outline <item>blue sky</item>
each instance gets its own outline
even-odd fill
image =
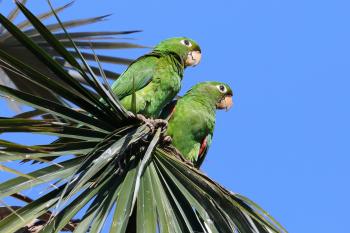
[[[184,91],[199,81],[214,80],[227,82],[233,88],[235,107],[228,112],[218,112],[216,129],[212,146],[202,169],[211,177],[229,189],[247,196],[261,205],[286,227],[291,233],[330,232],[345,233],[347,228],[350,190],[348,183],[350,175],[349,165],[350,99],[350,28],[349,1],[301,0],[288,1],[268,0],[229,1],[225,0],[209,1],[186,1],[182,0],[167,2],[156,0],[142,1],[78,0],[72,8],[62,15],[62,19],[66,19],[110,13],[114,13],[107,22],[89,27],[94,30],[117,30],[140,29],[145,31],[136,35],[137,42],[146,45],[154,45],[162,39],[175,36],[188,36],[198,41],[202,48],[203,59],[200,65],[186,70],[183,87]],[[48,8],[44,0],[29,1],[29,5],[36,13]],[[135,58],[148,50],[136,50],[134,51],[106,51],[106,53],[119,54]],[[5,104],[0,102],[1,115],[9,115]],[[10,1],[6,0],[1,7],[1,12],[8,10]],[[41,141],[49,139],[41,137],[34,140]],[[21,137],[25,141],[35,139]],[[55,6],[60,1],[54,1]]]

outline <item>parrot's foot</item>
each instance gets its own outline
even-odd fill
[[[169,136],[164,136],[162,140],[164,144],[171,144],[172,140],[173,139]]]
[[[160,128],[162,129],[162,133],[165,132],[166,129],[168,125],[168,122],[166,120],[162,119],[155,119],[147,118],[143,115],[141,114],[137,114],[136,117],[138,119],[142,122],[143,122],[150,128],[151,132],[154,132],[156,128]]]
[[[148,119],[143,115],[141,114],[136,114],[135,117],[139,120],[143,122],[147,122]]]
[[[153,123],[156,128],[160,128],[159,127],[162,129],[162,133],[164,133],[166,130],[168,126],[168,121],[167,121],[163,119],[155,119],[154,118]]]
[[[155,127],[153,123],[153,120],[145,117],[144,115],[140,114],[136,114],[136,118],[142,122],[144,122],[144,124],[150,128],[151,132],[154,132],[155,131]]]

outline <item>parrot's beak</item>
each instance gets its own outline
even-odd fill
[[[232,106],[233,104],[232,96],[230,95],[225,96],[217,105],[216,104],[217,109],[226,109],[227,112]]]
[[[192,51],[188,53],[186,61],[185,60],[185,65],[188,66],[195,66],[199,64],[201,60],[201,52],[199,51]]]

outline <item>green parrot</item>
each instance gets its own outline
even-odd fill
[[[184,70],[188,66],[195,66],[201,61],[201,50],[198,44],[194,41],[188,38],[182,37],[177,38],[171,38],[163,41],[156,46],[150,53],[140,57],[131,64],[112,85],[112,90],[120,100],[122,105],[128,110],[152,118],[156,118],[160,116],[161,111],[177,94],[181,88],[181,82]],[[135,101],[136,105],[131,104]],[[133,97],[133,92],[136,95]]]
[[[229,109],[232,105],[232,90],[227,84],[219,82],[201,82],[191,88],[184,96],[177,100],[176,106],[174,103],[168,105],[165,111],[168,111],[169,122],[166,134],[171,137],[173,145],[180,151],[184,158],[192,162],[198,169],[204,160],[204,159],[212,140],[215,122],[216,109]],[[171,105],[174,106],[172,109]]]

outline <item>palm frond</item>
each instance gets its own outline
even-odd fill
[[[15,26],[24,33],[25,36],[30,38],[39,46],[48,53],[49,56],[53,56],[58,62],[62,62],[62,50],[57,50],[52,47],[44,37],[48,35],[56,37],[62,47],[70,48],[67,52],[77,58],[78,56],[74,50],[72,50],[73,46],[67,38],[66,33],[62,32],[62,28],[59,23],[55,23],[39,27],[52,32],[49,34],[41,32],[39,28],[33,26],[30,17]],[[30,52],[26,46],[7,29],[2,25],[0,29],[0,49],[15,58],[19,59],[34,69],[56,81],[62,86],[67,86],[67,84],[61,81],[56,72],[47,68],[46,64],[43,64],[41,60]],[[89,31],[75,32],[70,34],[77,46],[84,48],[90,48],[91,44],[96,49],[118,49],[145,48],[137,44],[115,41],[123,38],[110,38],[110,36],[118,36],[137,33],[140,30],[131,30],[129,31]],[[4,68],[5,64],[0,60],[0,84],[9,87],[16,87],[16,89],[33,95],[39,97],[43,97],[57,103],[65,103],[60,95],[51,92],[44,87],[22,78],[21,74]],[[100,22],[106,19],[110,15],[95,17],[83,19],[69,20],[62,23],[65,28],[73,28]],[[104,56],[99,54],[100,61],[104,63],[109,63],[119,65],[127,65],[133,60],[119,57]],[[83,84],[87,83],[85,79],[78,73],[74,73],[71,64],[64,57],[62,69],[73,72],[72,78]],[[36,17],[39,22],[53,17],[54,14],[52,10],[40,14]],[[13,22],[21,11],[19,7],[15,7],[11,13],[5,18]],[[58,14],[68,9],[73,5],[73,1],[55,8],[55,12]],[[114,79],[118,78],[119,74],[106,70],[106,76],[110,79]],[[11,107],[18,112],[20,111],[19,105],[12,101],[8,101]],[[88,53],[82,53],[85,59],[92,60],[92,54]],[[101,73],[97,71],[96,67],[92,67],[97,77],[101,77]],[[23,5],[27,2],[28,1],[23,1]]]
[[[67,34],[66,40],[74,50],[74,56],[23,4],[17,3],[19,8],[54,53],[58,54],[86,81],[84,85],[76,81],[70,72],[64,71],[64,66],[5,17],[0,14],[0,21],[4,28],[38,60],[43,60],[44,69],[56,75],[57,79],[51,79],[41,70],[31,67],[26,60],[17,58],[0,47],[0,59],[9,72],[16,72],[33,85],[39,86],[52,93],[62,101],[57,102],[45,99],[28,92],[0,85],[0,94],[35,109],[12,118],[0,117],[0,133],[38,133],[48,135],[57,135],[58,139],[51,143],[40,145],[23,145],[15,142],[0,140],[0,162],[26,160],[46,162],[51,158],[60,158],[60,162],[50,164],[26,174],[20,174],[16,177],[0,184],[0,198],[6,198],[40,185],[49,185],[51,188],[37,199],[29,201],[22,207],[17,207],[15,212],[7,212],[0,221],[0,232],[14,232],[34,224],[38,219],[42,220],[39,232],[59,232],[63,230],[70,230],[76,232],[101,232],[103,228],[113,232],[168,232],[175,233],[190,232],[228,232],[257,233],[286,232],[286,230],[257,205],[245,197],[228,191],[182,159],[176,149],[162,141],[162,128],[152,129],[124,109],[109,88],[100,83],[94,71],[84,58],[73,38]],[[99,63],[99,56],[92,53],[102,76],[106,79]],[[106,225],[106,219],[112,217],[112,225]],[[26,116],[34,116],[39,119],[25,119]],[[65,26],[62,22],[58,21],[58,25]]]

